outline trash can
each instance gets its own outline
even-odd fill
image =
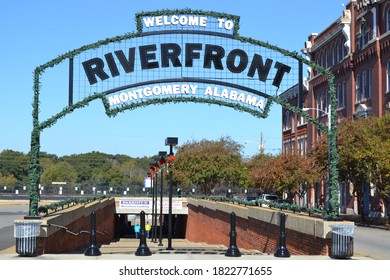
[[[338,259],[348,259],[352,257],[354,249],[353,246],[354,234],[354,230],[355,226],[353,225],[339,224],[331,225],[332,231],[332,245],[330,257]]]
[[[16,252],[21,256],[33,256],[38,254],[37,246],[37,238],[40,234],[40,226],[42,222],[38,221],[15,221],[14,236],[16,239]]]

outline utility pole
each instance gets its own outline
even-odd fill
[[[260,136],[259,147],[258,147],[260,154],[264,154],[264,144],[263,133],[261,132]]]

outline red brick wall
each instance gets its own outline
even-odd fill
[[[187,225],[186,239],[195,242],[202,242],[210,244],[221,244],[227,246],[230,244],[230,213],[226,213],[219,210],[214,210],[189,204],[188,209],[189,211]],[[268,223],[251,218],[246,219],[236,216],[237,247],[244,249],[255,249],[265,253],[274,254],[279,244],[279,226]],[[331,239],[327,239],[316,237],[295,231],[286,229],[286,246],[291,255],[327,255],[331,244]]]
[[[116,224],[115,205],[113,200],[112,204],[108,204],[104,207],[95,210],[91,209],[91,211],[86,211],[88,215],[79,218],[66,225],[61,225],[67,228],[65,229],[61,229],[46,237],[38,237],[38,254],[53,254],[74,252],[86,250],[90,244],[90,236],[89,232],[91,228],[91,214],[93,210],[96,214],[96,244],[99,245],[110,242],[114,239]],[[100,234],[99,232],[103,233],[105,234]]]

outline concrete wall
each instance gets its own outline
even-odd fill
[[[81,251],[89,247],[90,243],[91,214],[94,210],[96,214],[96,231],[97,229],[96,240],[97,244],[109,243],[114,239],[116,226],[115,203],[115,198],[110,198],[98,201],[83,205],[79,205],[50,214],[40,220],[42,222],[40,235],[38,239],[38,254],[63,253]]]
[[[280,211],[270,209],[265,207],[251,206],[240,206],[236,204],[193,199],[188,199],[188,203],[189,213],[187,227],[186,238],[191,241],[198,242],[203,242],[211,244],[222,244],[229,247],[230,241],[230,215],[233,211],[236,216],[237,247],[245,249],[255,249],[265,253],[274,254],[279,245]],[[302,214],[294,214],[286,211],[286,247],[292,255],[329,255],[331,244],[331,224],[351,224],[351,222],[327,221]]]

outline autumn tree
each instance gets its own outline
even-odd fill
[[[281,165],[280,167],[281,161],[278,160],[278,157],[268,154],[264,154],[262,153],[255,156],[250,160],[248,164],[249,174],[249,183],[252,188],[257,189],[259,193],[273,193],[277,191],[277,187],[280,183],[280,173],[283,169]]]
[[[201,192],[206,195],[210,195],[212,189],[218,185],[245,187],[247,182],[246,169],[243,163],[241,154],[242,146],[232,140],[228,137],[223,137],[216,141],[206,140],[187,142],[177,148],[176,158],[174,165],[174,179],[176,183],[181,184],[198,186]]]
[[[319,177],[319,171],[313,158],[299,156],[297,153],[293,154],[287,153],[276,156],[261,154],[255,157],[251,160],[251,164],[249,176],[251,186],[258,189],[262,193],[277,193],[279,194],[286,193],[290,199],[296,194],[301,199],[312,185]]]

